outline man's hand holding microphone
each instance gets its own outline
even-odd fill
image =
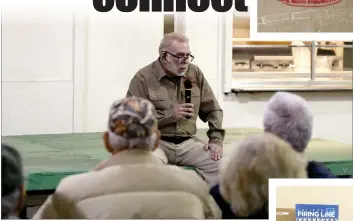
[[[190,103],[186,103],[182,104],[179,104],[175,105],[173,111],[174,109],[174,116],[176,120],[186,119],[190,119],[194,114],[194,105]]]
[[[192,84],[191,80],[188,80],[188,79],[184,81],[185,93],[184,92],[185,99],[185,103],[181,104],[178,104],[174,106],[174,116],[176,120],[186,119],[190,119],[194,114],[194,106],[191,102],[191,96]]]

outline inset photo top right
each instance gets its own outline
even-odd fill
[[[294,32],[304,32],[308,33],[323,32],[327,33],[344,32],[346,33],[353,32],[353,0],[258,0],[257,9],[258,18],[257,27],[257,32],[285,32],[289,33]]]

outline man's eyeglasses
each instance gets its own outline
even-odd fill
[[[174,57],[177,58],[179,63],[185,62],[187,60],[190,62],[192,62],[194,58],[195,57],[190,54],[184,55],[175,55],[171,53],[166,51],[161,51],[168,54],[169,54]]]

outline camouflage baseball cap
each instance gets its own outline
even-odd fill
[[[132,138],[145,137],[151,135],[153,131],[157,129],[157,120],[155,114],[156,112],[153,104],[149,101],[145,99],[138,97],[131,97],[116,101],[112,105],[110,110],[108,127],[110,131],[116,134],[125,138]]]
[[[1,167],[2,175],[1,173],[2,191],[2,196],[6,196],[12,192],[21,185],[23,184],[24,180],[23,176],[22,161],[21,157],[18,151],[14,148],[8,145],[2,143],[1,146],[1,150],[2,158]]]

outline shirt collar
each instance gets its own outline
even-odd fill
[[[159,59],[159,57],[153,64],[154,69],[155,67],[155,72],[154,72],[158,80],[159,81],[166,76],[168,76],[165,72],[163,68]],[[188,70],[190,69],[190,64],[186,72],[186,74],[181,78],[186,79],[184,78],[189,78]]]
[[[155,74],[157,77],[158,81],[160,81],[163,77],[167,76],[167,75],[163,69],[163,68],[159,59],[159,57],[154,63],[153,65],[156,71]]]
[[[151,151],[147,150],[136,149],[132,149],[130,150],[125,150],[113,155],[105,161],[104,161],[102,165],[101,165],[95,170],[100,170],[108,167],[120,165],[141,164],[153,164],[158,165],[163,164],[161,160]]]

